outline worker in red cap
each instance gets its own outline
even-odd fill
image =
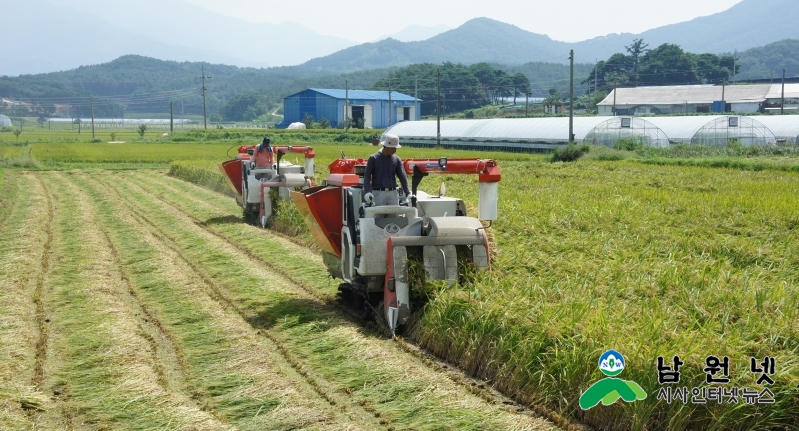
[[[390,205],[400,205],[396,179],[399,178],[404,194],[403,203],[412,197],[408,185],[407,177],[402,164],[402,160],[395,154],[400,145],[398,136],[393,134],[386,134],[380,144],[382,148],[368,158],[364,178],[364,201],[375,206]]]

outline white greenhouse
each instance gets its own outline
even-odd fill
[[[768,115],[755,117],[718,115],[713,116],[638,117],[628,116],[606,117],[575,117],[573,125],[574,141],[596,145],[613,146],[621,140],[636,140],[648,147],[666,147],[673,143],[712,145],[725,145],[734,140],[745,146],[775,144],[778,137],[787,142],[796,143],[799,136],[799,116],[784,116],[782,121]],[[517,151],[540,151],[560,147],[568,143],[569,118],[565,117],[549,118],[460,120],[441,120],[440,125],[440,144],[446,148],[452,147]],[[399,135],[402,143],[414,146],[436,146],[437,121],[399,122],[384,132]],[[777,131],[764,124],[767,120]]]
[[[0,115],[0,127],[12,127],[12,125],[11,121],[9,117],[5,115]]]
[[[795,144],[799,143],[799,115],[764,115],[762,116],[752,117],[769,129],[773,134],[778,142],[782,142],[791,144]]]

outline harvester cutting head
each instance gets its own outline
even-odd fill
[[[344,280],[340,288],[355,293],[386,322],[392,331],[408,322],[411,315],[408,260],[414,257],[423,263],[427,279],[457,282],[466,263],[476,269],[486,269],[489,265],[488,240],[481,220],[493,221],[497,216],[497,193],[500,176],[499,168],[493,160],[463,159],[406,159],[403,166],[406,172],[412,176],[412,193],[417,197],[406,205],[372,206],[363,201],[363,160],[342,158],[331,163],[329,176],[325,185],[291,193],[292,197],[322,252],[324,262],[331,276]],[[435,173],[460,174],[477,174],[480,182],[479,218],[467,217],[464,200],[439,195],[435,197],[417,189],[423,177]]]

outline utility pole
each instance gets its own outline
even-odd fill
[[[95,137],[95,135],[94,116],[93,105],[94,96],[91,96],[90,101],[91,99],[91,103],[92,127],[92,138],[93,142],[96,138]]]
[[[417,106],[419,106],[418,99],[418,76],[415,76],[415,82],[414,103],[414,111],[418,110],[417,109]],[[413,120],[416,120],[417,115],[418,115],[420,119],[421,115],[421,112],[417,112],[419,113],[415,113]]]
[[[734,53],[733,58],[733,69],[732,74],[733,72],[733,77],[732,82],[735,83],[736,81],[736,67],[737,53],[737,49]]]
[[[781,102],[780,112],[780,116],[784,114],[784,93],[785,79],[785,75],[786,69],[783,69],[782,78]]]
[[[570,144],[574,142],[573,125],[573,118],[574,86],[574,55],[573,50],[570,50],[570,70],[569,105],[569,142]]]
[[[529,117],[528,116],[528,112],[529,98],[530,93],[528,89],[525,93],[526,97],[525,108],[525,118]]]
[[[173,134],[174,132],[174,118],[173,107],[173,103],[174,102],[170,101],[170,134]]]
[[[349,125],[349,115],[348,86],[348,80],[345,80],[345,133],[348,133]]]
[[[440,129],[440,118],[441,120],[440,111],[440,67],[437,70],[437,106],[436,110],[437,116],[437,146],[440,147],[440,140],[441,136]]]
[[[616,101],[617,85],[618,85],[617,81],[614,81],[614,85],[613,96],[614,96],[613,101],[613,106],[612,110],[613,116],[616,116]]]
[[[598,72],[598,62],[596,58],[595,61],[595,72],[594,89],[594,93],[597,93],[598,91],[598,78],[597,80]]]
[[[393,108],[391,94],[391,82],[392,78],[391,76],[391,72],[389,73],[388,84],[388,94],[389,98],[388,105],[389,105],[388,110],[388,126],[390,127],[392,124],[392,114]]]
[[[204,75],[204,66],[202,66],[202,76],[198,77],[195,77],[195,79],[202,79],[202,91],[203,101],[204,123],[204,129],[207,129],[207,120],[206,97],[206,92],[205,79],[213,79],[213,77]]]
[[[722,95],[721,99],[724,104],[724,105],[722,108],[722,114],[726,108],[725,93],[726,80],[722,80]]]

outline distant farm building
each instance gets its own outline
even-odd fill
[[[0,115],[0,127],[12,127],[12,125],[11,121],[9,117],[5,115]]]
[[[785,111],[794,112],[799,108],[799,83],[786,83],[784,89],[784,106],[782,105],[783,91],[782,84],[726,85],[700,85],[618,88],[612,91],[597,106],[599,116],[628,115],[633,116],[667,114],[715,113],[734,112],[732,113],[779,112],[781,108]]]
[[[402,121],[416,121],[420,120],[421,101],[412,97],[399,92],[355,90],[333,89],[317,89],[311,88],[284,98],[284,119],[275,126],[283,129],[295,122],[302,122],[309,114],[317,123],[323,119],[330,121],[332,128],[341,127],[347,117],[351,118],[353,126],[365,128],[384,128]]]

